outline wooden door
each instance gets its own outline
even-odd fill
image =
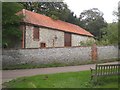
[[[66,32],[64,34],[64,46],[66,47],[71,46],[71,34]]]

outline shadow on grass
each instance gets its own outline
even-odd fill
[[[116,75],[117,76],[105,76],[99,77],[97,78],[97,82],[92,84],[93,86],[97,88],[97,87],[102,88],[118,88],[119,84],[119,80],[120,76]]]

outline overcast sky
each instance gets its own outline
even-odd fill
[[[93,8],[97,8],[104,13],[104,16],[103,16],[105,20],[109,23],[113,22],[113,20],[117,17],[113,16],[113,12],[114,10],[117,11],[118,7],[118,3],[120,0],[64,0],[64,1],[68,6],[70,10],[74,12],[78,17],[83,10],[87,10]]]

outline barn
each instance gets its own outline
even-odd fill
[[[89,32],[82,28],[76,25],[66,22],[59,20],[55,20],[47,16],[33,12],[29,11],[25,9],[22,9],[24,10],[18,12],[17,14],[20,15],[22,14],[24,17],[21,21],[21,25],[20,28],[22,31],[22,48],[37,48],[54,47],[67,47],[76,46],[80,46],[80,42],[83,41],[94,40],[93,35]]]

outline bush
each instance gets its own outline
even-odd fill
[[[99,45],[97,46],[102,45],[104,46],[109,45],[113,45],[113,43],[110,43],[109,40],[105,40],[97,41],[99,40],[93,41],[94,40],[91,40],[87,41],[82,41],[80,42],[80,46],[92,46],[94,44]],[[116,45],[115,42],[114,45]]]
[[[82,41],[80,42],[80,46],[91,46],[96,42],[92,40],[88,40],[86,41]]]

